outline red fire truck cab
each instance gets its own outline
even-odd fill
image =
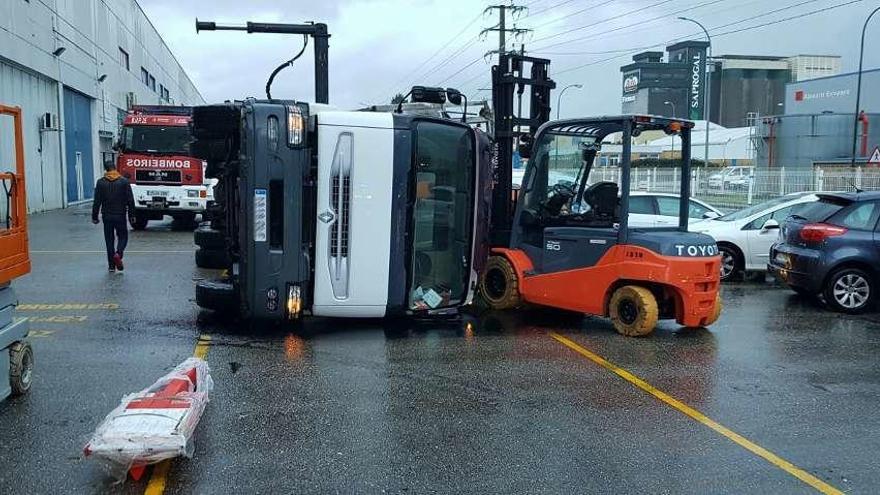
[[[176,221],[192,224],[196,214],[204,213],[213,201],[213,180],[205,177],[206,162],[192,156],[190,151],[191,133],[190,126],[192,107],[172,106],[134,106],[125,117],[117,146],[117,170],[131,182],[136,210],[132,225],[135,230],[145,229],[149,220],[160,220],[165,215],[172,215]]]

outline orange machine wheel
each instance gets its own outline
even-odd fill
[[[480,290],[483,297],[492,309],[499,310],[508,309],[518,306],[521,300],[517,275],[513,267],[504,256],[490,256],[480,278]]]
[[[655,297],[647,288],[631,285],[618,288],[613,294],[609,303],[609,314],[616,331],[622,335],[635,337],[648,335],[655,329],[659,316],[659,308]]]
[[[719,318],[721,314],[723,306],[721,297],[720,292],[716,295],[715,305],[713,311],[709,317],[706,321],[705,326],[709,326],[716,322]]]

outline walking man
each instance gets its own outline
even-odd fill
[[[134,201],[132,191],[128,180],[117,171],[115,165],[111,160],[104,164],[105,175],[96,182],[92,214],[92,224],[99,224],[98,213],[102,213],[104,233],[109,271],[113,272],[124,269],[122,258],[128,241],[128,227],[126,223],[127,217],[134,216]]]

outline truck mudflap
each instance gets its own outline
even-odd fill
[[[213,191],[211,185],[154,185],[132,184],[132,191],[137,209],[161,211],[185,211],[198,213],[206,211],[209,204],[213,202]]]

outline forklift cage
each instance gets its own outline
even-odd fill
[[[0,163],[0,199],[4,204],[4,214],[0,221],[0,287],[17,278],[30,272],[27,231],[27,206],[26,199],[24,151],[22,123],[22,113],[20,108],[0,104],[0,116],[10,116],[13,122],[14,164],[11,171],[6,163]]]

